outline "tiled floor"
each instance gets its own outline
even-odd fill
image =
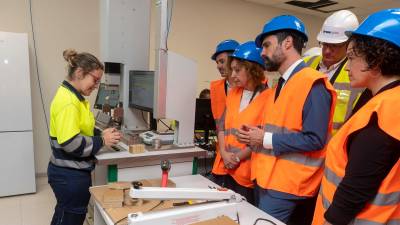
[[[35,194],[30,194],[8,197],[4,197],[0,198],[0,225],[50,225],[51,220],[56,202],[54,195],[47,181],[47,177],[36,177],[37,191]],[[198,172],[203,175],[211,170],[213,161],[212,159],[205,160],[200,158]],[[89,225],[85,221],[85,225]]]
[[[10,197],[6,197],[0,198],[0,225],[49,225],[52,217],[55,204],[56,203],[54,195],[50,187],[47,182],[47,177],[40,177],[36,179],[37,187],[37,192],[34,194],[30,194]]]

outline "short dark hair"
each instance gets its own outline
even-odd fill
[[[210,97],[210,90],[206,88],[207,89],[204,89],[200,92],[199,97],[200,98],[205,99],[209,99]]]
[[[362,35],[353,34],[350,39],[353,44],[353,53],[357,56],[363,57],[368,66],[368,69],[372,69],[379,68],[383,76],[392,75],[400,75],[400,47],[397,46],[385,40]]]
[[[277,37],[278,41],[279,45],[280,44],[289,36],[291,36],[293,40],[293,45],[296,50],[300,55],[302,54],[302,50],[305,46],[306,40],[304,36],[304,35],[299,32],[292,30],[280,30],[272,34]]]

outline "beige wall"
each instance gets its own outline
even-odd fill
[[[282,10],[237,0],[175,0],[171,29],[169,37],[169,49],[193,59],[198,63],[198,91],[209,86],[209,80],[218,79],[219,76],[214,63],[210,58],[218,42],[224,39],[233,38],[241,42],[252,40],[261,30],[265,22],[275,16],[285,13],[289,13]],[[38,60],[38,66],[44,101],[44,107],[48,115],[51,100],[58,86],[65,76],[65,64],[62,57],[62,50],[72,47],[80,51],[86,51],[99,55],[99,0],[32,0],[33,19]],[[29,8],[29,0],[0,0],[0,31],[23,32],[30,34],[31,85],[32,89],[33,120],[35,159],[36,173],[42,174],[46,172],[47,165],[50,154],[50,150],[38,84],[30,23]],[[312,46],[316,45],[315,37],[322,22],[321,18],[293,13],[304,21],[309,31]],[[152,29],[152,35],[150,63],[152,69],[154,62],[154,29]],[[93,102],[95,98],[94,93],[89,100]]]
[[[283,14],[292,14],[297,16],[305,23],[309,33],[310,41],[308,45],[312,47],[318,44],[315,38],[324,20],[314,16],[284,11],[281,9],[273,8],[258,4],[246,2],[241,0],[175,0],[171,27],[168,45],[170,50],[174,51],[197,61],[198,65],[198,93],[204,88],[208,88],[211,80],[219,79],[219,74],[216,68],[215,62],[210,59],[214,51],[217,44],[224,39],[235,39],[240,42],[244,42],[252,40],[260,33],[266,21],[276,16]],[[154,64],[150,61],[150,65]]]
[[[42,89],[45,109],[48,117],[50,103],[54,94],[60,83],[64,78],[66,73],[65,68],[66,64],[62,56],[62,51],[67,48],[74,48],[80,51],[88,51],[98,56],[99,50],[99,4],[97,0],[32,0],[32,10],[34,29],[36,42],[38,66]],[[47,131],[40,95],[36,70],[29,11],[29,1],[25,0],[0,0],[0,31],[29,33],[29,42],[31,73],[32,102],[33,114],[34,146],[36,173],[45,173],[50,154],[50,150]]]

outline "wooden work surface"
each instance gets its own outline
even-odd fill
[[[123,207],[117,207],[111,208],[106,206],[103,201],[105,194],[109,191],[111,187],[116,185],[111,184],[107,185],[92,187],[89,190],[96,202],[100,203],[99,204],[112,220],[114,224],[119,225],[128,225],[127,218],[128,213],[140,212],[138,211],[145,212],[155,210],[165,209],[173,207],[173,203],[182,202],[180,201],[171,201],[173,200],[168,201],[152,200],[151,201],[139,200],[131,206],[124,205]],[[154,179],[150,180],[140,180],[144,187],[160,187],[160,179]],[[168,179],[168,187],[176,187],[175,183]],[[126,182],[117,182],[126,186],[124,183],[127,183],[129,188],[130,183]]]

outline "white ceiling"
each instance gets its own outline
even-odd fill
[[[372,13],[383,9],[392,8],[400,8],[400,0],[331,0],[339,3],[330,6],[318,8],[321,10],[327,11],[334,10],[338,10],[350,7],[355,7],[349,10],[353,12],[360,18],[362,19]],[[284,3],[291,0],[243,0],[245,1],[270,6],[277,8],[284,9],[291,11],[307,14],[315,15],[321,17],[326,17],[333,13],[324,13],[313,10],[290,5]],[[317,0],[301,0],[304,2],[317,2]]]

